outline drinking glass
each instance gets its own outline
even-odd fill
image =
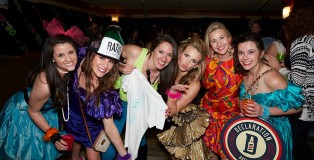
[[[285,58],[285,53],[281,52],[277,53],[277,58],[280,63],[283,63]]]
[[[247,104],[253,104],[254,103],[254,99],[251,98],[247,98],[242,100],[243,106],[243,113],[246,114],[246,110]]]
[[[67,151],[71,150],[74,138],[74,136],[70,134],[65,134],[67,135],[63,135],[62,138],[67,144],[68,148],[67,150],[69,150]]]

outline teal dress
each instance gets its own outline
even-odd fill
[[[305,98],[302,95],[302,88],[288,81],[288,85],[286,89],[280,90],[275,90],[274,92],[266,93],[259,93],[252,96],[251,98],[253,98],[255,102],[259,104],[263,107],[277,107],[283,111],[286,112],[291,109],[297,109],[301,107]],[[292,138],[292,133],[290,123],[287,116],[271,116],[265,121],[267,121],[273,125],[279,132],[279,133],[282,137],[286,146],[286,159],[289,160],[293,159],[292,156],[292,147],[293,143]],[[241,101],[243,99],[246,92],[245,90],[244,83],[242,83],[240,89],[240,97]]]
[[[27,111],[28,109],[28,105],[25,101],[23,92],[19,91],[12,96],[6,103],[0,115],[0,159],[7,160],[25,159],[26,160],[38,160],[42,159],[49,160],[54,160],[61,156],[61,152],[57,150],[52,142],[47,142],[43,141],[44,132],[35,124],[29,116]],[[44,105],[41,111],[42,114],[47,121],[50,126],[59,129],[58,118],[58,113],[56,108],[52,106],[52,101],[50,98]],[[28,88],[28,96],[30,93],[31,88]]]

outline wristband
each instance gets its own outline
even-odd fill
[[[127,155],[121,156],[118,154],[116,158],[118,160],[127,160],[131,158],[131,154],[129,153],[125,154]]]
[[[46,132],[44,136],[43,135],[43,140],[46,141],[50,141],[52,136],[56,135],[57,133],[58,135],[58,130],[55,128],[49,128]]]
[[[182,94],[183,93],[178,92],[174,92],[170,89],[169,88],[166,92],[166,94],[168,97],[169,98],[172,100],[176,100],[181,98]]]

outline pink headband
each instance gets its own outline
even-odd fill
[[[70,37],[77,43],[81,46],[82,46],[90,39],[84,35],[84,34],[78,27],[74,26],[73,26],[65,32],[62,25],[61,24],[56,18],[53,18],[51,22],[43,21],[43,24],[44,28],[48,33],[51,37],[54,37],[59,34],[63,34],[68,36]]]

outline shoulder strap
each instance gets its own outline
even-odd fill
[[[91,145],[93,145],[90,134],[86,120],[84,112],[82,106],[79,94],[79,91],[77,90],[78,99],[79,101],[80,107],[84,122],[87,133],[90,141]]]

